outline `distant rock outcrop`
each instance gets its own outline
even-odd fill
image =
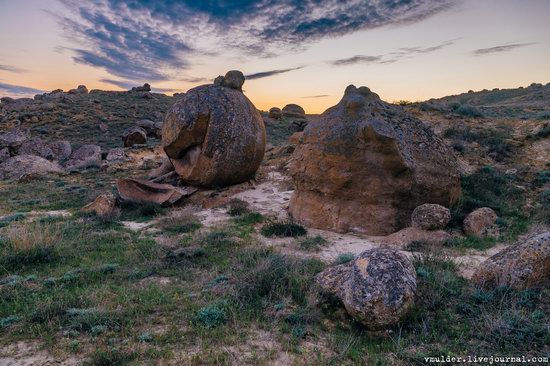
[[[281,109],[277,107],[270,108],[268,116],[273,119],[277,119],[277,120],[282,118],[282,113]]]
[[[290,171],[296,186],[290,205],[290,211],[294,218],[310,226],[342,232],[359,232],[374,235],[386,235],[397,231],[411,224],[411,214],[416,207],[424,203],[434,203],[449,207],[460,197],[460,176],[456,158],[439,137],[420,121],[409,115],[400,107],[383,102],[377,95],[365,87],[357,88],[351,84],[346,90],[343,99],[335,106],[330,108],[306,127],[294,153]]]
[[[322,293],[339,299],[345,307],[347,312],[355,319],[371,329],[379,329],[396,324],[410,309],[414,303],[416,291],[416,273],[411,260],[397,251],[385,249],[372,249],[362,253],[353,262],[330,267],[319,274],[316,279]]]
[[[550,232],[546,232],[526,240],[522,240],[487,259],[479,265],[472,278],[473,282],[481,286],[493,288],[497,286],[508,287],[519,289],[541,286],[550,284]]]
[[[217,78],[214,85],[204,85],[191,89],[183,96],[179,97],[167,114],[163,125],[162,146],[178,174],[189,184],[203,186],[224,186],[243,182],[253,177],[263,159],[265,147],[265,129],[262,117],[250,100],[240,91],[244,80],[241,73],[233,72],[228,73],[225,77]]]
[[[151,87],[150,84],[146,83],[142,86],[134,87],[130,90],[132,91],[137,92],[149,92],[151,91]]]

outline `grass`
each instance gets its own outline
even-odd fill
[[[273,221],[266,224],[261,228],[261,234],[267,237],[294,237],[303,236],[307,234],[306,229],[301,225],[291,220],[289,221]]]
[[[496,161],[502,161],[512,156],[515,149],[515,146],[508,141],[510,130],[504,127],[500,127],[491,129],[473,130],[467,127],[450,127],[443,132],[444,137],[454,140],[452,145],[462,146],[454,149],[460,150],[464,150],[463,145],[457,145],[463,141],[470,142],[476,142],[485,147],[488,153],[494,155]]]
[[[234,217],[238,216],[242,216],[250,212],[249,205],[247,202],[239,199],[232,199],[229,203],[228,213],[229,215]]]
[[[299,245],[301,249],[309,251],[318,251],[322,248],[319,247],[325,246],[327,244],[327,240],[320,235],[315,235],[317,236],[309,236],[299,241]]]
[[[158,222],[158,226],[162,231],[174,234],[191,233],[197,230],[202,226],[199,220],[193,213],[187,211],[183,211],[177,213],[177,214],[161,218]]]

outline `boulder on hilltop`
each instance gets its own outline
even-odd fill
[[[444,142],[419,120],[406,113],[402,107],[386,103],[366,87],[357,88],[350,84],[339,103],[326,111],[306,127],[293,155],[290,172],[297,187],[290,201],[290,211],[294,218],[310,226],[341,232],[357,232],[375,235],[387,235],[410,225],[412,212],[418,206],[425,203],[433,203],[448,207],[458,200],[461,192],[459,167],[456,158]]]

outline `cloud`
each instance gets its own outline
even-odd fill
[[[337,37],[354,32],[393,24],[397,25],[419,21],[447,9],[457,2],[456,0],[354,0],[350,1],[332,0],[299,1],[295,0],[236,0],[232,1],[160,0],[61,0],[69,10],[69,16],[56,16],[65,29],[64,33],[78,46],[72,49],[74,60],[79,63],[104,69],[110,74],[122,79],[136,81],[160,81],[177,78],[177,73],[189,67],[192,57],[212,55],[211,49],[220,48],[224,53],[233,52],[255,57],[264,57],[303,48],[311,43],[327,37]]]
[[[384,55],[358,55],[351,57],[329,61],[330,64],[334,66],[345,66],[357,64],[388,64],[397,62],[403,59],[414,57],[416,55],[432,53],[454,44],[458,40],[456,39],[446,41],[434,46],[426,47],[414,47],[400,48],[394,51]]]
[[[489,54],[505,52],[514,50],[515,49],[524,47],[536,44],[534,43],[507,43],[509,44],[505,44],[491,47],[487,48],[483,48],[477,49],[473,51],[472,52],[473,55],[478,56]]]
[[[29,87],[4,83],[0,83],[0,93],[9,96],[23,97],[32,96],[38,94],[44,93],[44,91],[42,90]]]
[[[0,70],[16,73],[24,73],[29,71],[27,70],[15,67],[10,66],[8,65],[4,65],[0,64]]]
[[[309,99],[316,98],[322,98],[330,96],[328,95],[313,95],[311,96],[304,96],[300,98],[304,98]]]
[[[305,66],[301,66],[299,67],[291,68],[267,71],[254,73],[255,74],[246,75],[246,79],[249,80],[264,78],[284,73],[290,72],[296,70],[303,69],[304,67]]]
[[[181,81],[191,83],[195,83],[212,81],[212,79],[210,79],[203,77],[183,77],[185,78],[180,78]]]

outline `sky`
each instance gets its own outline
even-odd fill
[[[517,87],[550,82],[550,0],[248,0],[0,0],[0,96],[24,97],[59,88],[67,90],[84,83],[89,89],[125,90],[148,81],[156,91],[171,95],[211,81],[229,70],[241,70],[247,77],[243,91],[260,110],[295,102],[304,107],[307,113],[319,113],[337,103],[347,85],[367,86],[387,101],[407,100],[416,101],[474,90]]]

